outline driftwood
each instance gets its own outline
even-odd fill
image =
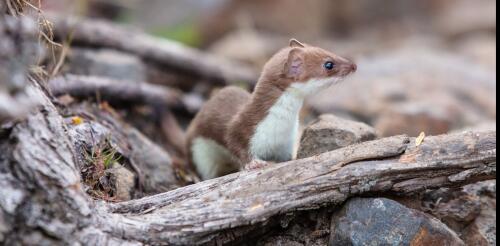
[[[110,48],[123,51],[134,54],[145,60],[176,71],[210,81],[216,84],[225,84],[235,82],[245,82],[249,84],[253,84],[257,81],[258,74],[245,66],[217,58],[175,42],[153,37],[135,30],[131,30],[108,22],[87,19],[65,18],[54,16],[52,19],[56,36],[64,40],[70,36],[74,44]]]
[[[0,152],[0,173],[2,184],[0,203],[0,237],[7,244],[14,242],[64,243],[105,244],[157,244],[188,245],[210,243],[232,243],[262,235],[282,219],[295,212],[340,204],[350,197],[369,193],[407,195],[430,188],[462,185],[480,180],[494,179],[496,174],[496,132],[462,134],[427,138],[419,148],[405,136],[379,140],[349,147],[315,157],[275,165],[266,169],[239,173],[185,187],[166,193],[128,202],[113,204],[94,202],[82,191],[73,148],[66,134],[63,121],[47,98],[40,109],[12,129],[7,140],[0,141],[0,145],[5,151]],[[39,95],[44,97],[42,91],[35,85]],[[337,170],[339,163],[345,166]]]

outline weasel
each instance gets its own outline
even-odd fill
[[[190,125],[187,132],[187,153],[191,164],[195,166],[202,179],[211,179],[237,171],[251,163],[284,162],[293,159],[299,133],[299,114],[305,98],[323,90],[340,81],[357,70],[357,65],[346,59],[320,48],[304,44],[292,38],[288,47],[283,49],[276,54],[267,62],[252,94],[242,89],[232,86],[224,88],[218,92],[203,106]]]

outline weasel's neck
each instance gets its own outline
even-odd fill
[[[267,88],[265,86],[257,88],[253,98],[255,105],[260,105],[256,102],[264,102],[261,108],[264,113],[257,123],[249,144],[249,151],[252,158],[261,160],[281,162],[293,159],[295,151],[295,146],[297,141],[299,126],[299,114],[304,102],[304,98],[302,94],[292,88],[288,88],[284,91],[278,88]],[[251,107],[254,105],[248,105]]]

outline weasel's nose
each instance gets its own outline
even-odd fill
[[[357,64],[353,63],[351,65],[352,72],[356,72],[358,68]]]

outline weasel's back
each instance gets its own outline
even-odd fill
[[[186,154],[188,155],[190,163],[196,167],[203,179],[214,178],[237,170],[238,166],[234,161],[226,160],[232,157],[225,147],[227,145],[225,135],[227,132],[229,124],[234,116],[248,103],[251,97],[250,93],[238,87],[230,86],[220,90],[210,99],[205,104],[198,113],[190,125],[187,132],[187,139]],[[222,164],[219,162],[227,162]]]

